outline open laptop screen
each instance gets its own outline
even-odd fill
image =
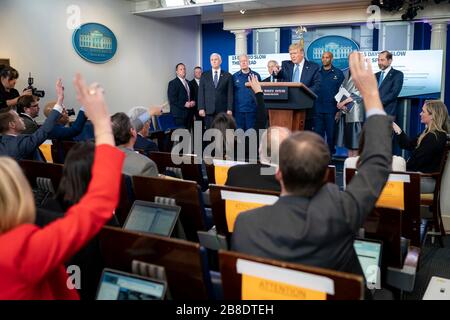
[[[165,283],[150,279],[110,269],[105,269],[102,275],[97,293],[97,300],[161,300],[164,298],[166,287]]]
[[[382,242],[373,240],[363,239],[356,239],[354,242],[354,247],[363,271],[368,285],[371,284],[375,284],[377,280],[380,276],[381,255],[382,249]]]
[[[135,201],[126,221],[124,225],[124,229],[128,230],[152,233],[153,234],[164,236],[169,236],[171,235],[178,217],[180,209],[178,206],[162,205],[144,201]]]

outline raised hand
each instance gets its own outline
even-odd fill
[[[253,90],[255,94],[263,91],[260,84],[256,75],[252,74],[248,77],[248,79],[252,89]]]
[[[62,106],[64,101],[64,87],[61,78],[58,78],[56,84],[56,86],[57,104]]]
[[[103,89],[96,83],[87,86],[84,80],[80,74],[77,74],[75,78],[74,83],[78,101],[84,106],[86,114],[93,124],[94,126],[94,132],[97,145],[102,144],[106,144],[115,145],[112,131],[110,117],[107,106],[105,102]]]
[[[150,106],[148,109],[148,111],[151,117],[152,116],[157,116],[161,114],[162,114],[162,112],[163,106]]]

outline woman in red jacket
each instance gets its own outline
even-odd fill
[[[96,85],[87,86],[78,74],[74,82],[80,104],[85,106],[87,115],[95,126],[96,147],[91,181],[86,193],[79,203],[69,208],[65,217],[54,222],[41,229],[34,225],[35,213],[33,197],[29,184],[15,161],[5,157],[0,157],[0,299],[78,299],[78,293],[70,284],[64,263],[97,234],[105,223],[111,218],[118,201],[120,183],[124,154],[115,147],[111,127],[110,119],[102,90]]]

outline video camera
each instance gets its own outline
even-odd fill
[[[34,80],[31,75],[31,71],[29,74],[28,81],[28,87],[24,90],[28,90],[31,89],[32,91],[32,95],[37,97],[42,98],[45,96],[45,91],[43,90],[39,90],[33,87]]]

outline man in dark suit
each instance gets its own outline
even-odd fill
[[[78,113],[76,120],[69,126],[67,126],[70,119],[67,110],[64,106],[62,112],[56,124],[50,133],[48,139],[52,139],[68,141],[73,141],[73,138],[79,135],[83,130],[85,124],[87,120],[83,107],[81,107]],[[48,103],[45,107],[44,114],[47,118],[51,114],[52,108],[53,103]]]
[[[210,55],[210,60],[212,69],[203,73],[200,81],[198,97],[198,105],[199,115],[205,119],[205,125],[207,129],[211,127],[211,124],[214,118],[218,113],[225,112],[229,115],[233,115],[233,86],[232,75],[228,72],[225,71],[220,68],[222,62],[221,55],[214,53]]]
[[[17,111],[19,115],[23,120],[25,125],[25,129],[21,134],[31,134],[35,132],[39,127],[39,126],[34,119],[38,117],[40,109],[39,106],[39,98],[34,96],[24,95],[26,96],[21,96],[18,100],[16,107],[17,107]]]
[[[289,50],[291,61],[283,61],[282,64],[281,70],[274,69],[275,74],[277,79],[284,82],[301,82],[317,95],[319,93],[321,78],[319,73],[320,69],[319,65],[313,62],[307,61],[304,57],[304,48],[298,43],[294,43],[290,45]],[[314,106],[312,109],[308,109],[306,113],[305,130],[313,130],[314,111],[315,113]]]
[[[4,109],[0,113],[0,156],[10,156],[16,160],[29,159],[45,161],[38,148],[48,137],[62,113],[64,97],[64,88],[61,79],[58,79],[56,85],[57,102],[52,109],[50,114],[42,126],[32,134],[28,135],[20,134],[25,130],[25,126],[24,122],[15,111],[10,108]]]
[[[365,146],[360,158],[358,173],[344,191],[340,191],[336,184],[326,184],[327,165],[330,159],[329,149],[323,139],[315,133],[304,131],[291,135],[280,146],[280,163],[276,176],[281,185],[281,196],[275,204],[242,213],[236,219],[231,244],[232,250],[258,256],[296,263],[304,264],[364,275],[352,243],[360,228],[373,208],[388,178],[392,159],[391,146],[392,123],[384,111],[378,93],[376,80],[370,66],[366,69],[364,56],[355,52],[350,55],[351,72],[355,83],[364,98],[367,118],[365,129]]]
[[[276,78],[273,76],[273,72],[274,68],[279,68],[279,65],[277,61],[273,60],[269,60],[267,65],[269,76],[262,81],[263,82],[276,82]]]
[[[4,108],[0,114],[0,156],[8,156],[13,158],[16,160],[29,159],[41,161],[45,161],[40,153],[38,147],[47,139],[57,120],[60,116],[62,109],[61,105],[56,105],[44,123],[44,124],[32,134],[20,134],[26,128],[23,120],[15,111],[9,108]]]
[[[201,120],[198,114],[198,93],[200,81],[202,73],[202,67],[198,66],[194,68],[194,79],[192,79],[189,83],[191,91],[192,98],[195,102],[196,103],[193,109],[194,111],[195,119],[197,120]]]
[[[260,163],[237,165],[230,168],[228,172],[228,176],[225,185],[239,187],[277,191],[281,191],[281,187],[275,176],[276,168],[279,163],[279,149],[280,145],[290,134],[290,130],[283,127],[270,127],[262,134],[259,150]]]
[[[180,63],[176,65],[176,73],[177,77],[169,82],[168,89],[167,93],[170,105],[170,112],[173,116],[175,120],[175,124],[180,127],[189,129],[192,127],[193,121],[195,102],[190,89],[188,81],[185,79],[186,73],[186,69],[184,63]]]
[[[161,106],[151,107],[148,109],[139,106],[131,109],[128,113],[132,124],[137,133],[137,137],[134,146],[134,150],[143,150],[147,156],[153,151],[159,151],[158,147],[156,143],[147,138],[149,134],[149,130],[152,116],[157,115],[161,113]]]
[[[391,66],[393,58],[391,53],[388,51],[382,51],[378,56],[378,66],[382,70],[376,73],[376,77],[378,84],[380,96],[384,109],[386,113],[394,117],[394,121],[397,114],[397,106],[398,102],[397,99],[399,95],[403,85],[404,75],[401,71],[394,69]]]

